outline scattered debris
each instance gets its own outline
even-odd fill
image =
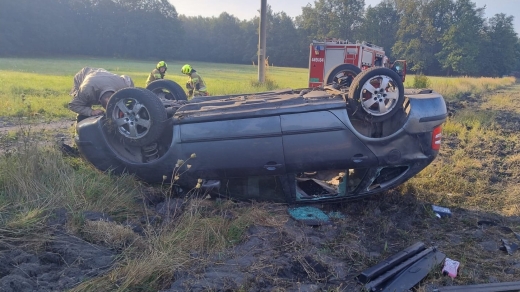
[[[444,264],[444,268],[443,266],[442,272],[444,275],[448,275],[449,277],[454,278],[457,276],[458,269],[460,265],[460,262],[453,260],[449,258],[446,258]]]
[[[356,279],[363,284],[365,284],[378,277],[387,271],[398,265],[401,262],[411,257],[416,254],[425,249],[425,246],[423,242],[418,242],[413,245],[388,258],[374,266],[367,269],[357,276]]]
[[[410,266],[411,267],[406,268],[391,280],[381,291],[384,292],[405,291],[409,291],[430,273],[436,267],[441,264],[445,257],[445,254],[441,252],[436,250],[436,248],[432,248],[431,251],[426,254]]]
[[[503,243],[503,247],[499,248],[502,250],[506,251],[509,255],[513,255],[513,253],[517,250],[519,246],[515,243],[509,243],[509,241],[505,239],[501,239],[502,243]]]
[[[304,223],[307,225],[315,226],[322,225],[330,223],[329,218],[323,211],[315,207],[297,207],[295,208],[289,208],[288,211],[292,218],[296,220]]]
[[[451,212],[449,208],[447,208],[435,205],[432,205],[432,209],[436,215],[436,217],[440,218],[445,217],[451,217]]]
[[[413,245],[378,264],[364,271],[356,277],[359,282],[365,284],[365,289],[369,291],[407,291],[413,287],[423,279],[433,268],[441,263],[445,258],[445,254],[437,250],[435,246],[425,249],[424,243],[419,242]]]

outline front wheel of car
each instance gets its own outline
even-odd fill
[[[390,118],[396,113],[402,109],[404,101],[404,87],[400,77],[397,73],[387,68],[381,67],[374,67],[363,72],[355,77],[349,90],[349,106],[356,116],[362,119],[372,122],[381,122]]]
[[[169,100],[187,100],[187,96],[184,90],[180,85],[175,82],[171,80],[160,79],[152,82],[148,84],[146,88],[154,93],[158,96]]]
[[[148,145],[156,141],[161,135],[164,129],[167,114],[163,104],[159,98],[150,91],[142,88],[126,88],[116,92],[110,99],[107,106],[107,116],[109,119],[108,129],[113,133],[120,136],[125,143],[134,146],[143,146]]]

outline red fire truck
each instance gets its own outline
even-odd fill
[[[383,47],[377,46],[365,41],[353,43],[348,41],[335,39],[328,39],[322,42],[318,41],[313,41],[310,46],[309,69],[309,87],[316,87],[334,83],[340,83],[345,86],[349,86],[354,77],[363,70],[375,66],[383,66],[391,68],[399,74],[404,82],[406,71],[406,60],[400,60],[390,63],[385,54]]]

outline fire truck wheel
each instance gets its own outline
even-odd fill
[[[345,86],[349,87],[354,77],[358,75],[361,71],[361,69],[354,65],[350,64],[340,64],[334,68],[329,71],[325,78],[326,84],[338,84],[341,86]]]
[[[373,122],[382,122],[392,117],[397,112],[403,108],[404,98],[404,87],[399,75],[390,69],[382,67],[374,67],[363,72],[355,77],[349,89],[349,99],[348,101],[350,109],[354,112],[354,115],[365,120]]]
[[[169,100],[187,100],[187,96],[183,88],[178,84],[172,80],[161,79],[152,82],[145,88],[155,93],[158,97],[162,97]]]

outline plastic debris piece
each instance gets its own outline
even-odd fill
[[[422,280],[437,266],[442,263],[445,258],[445,254],[439,251],[433,251],[417,261],[409,267],[405,269],[389,281],[381,291],[382,292],[410,291],[414,286]]]
[[[460,265],[461,264],[457,261],[453,260],[449,258],[446,258],[442,272],[445,275],[447,275],[451,277],[451,278],[455,278],[457,275],[458,269]]]
[[[308,225],[312,225],[312,226],[328,224],[329,222],[329,217],[321,210],[315,207],[299,207],[295,208],[289,208],[288,211],[289,213],[295,220],[300,221]]]
[[[364,286],[367,291],[379,291],[384,287],[384,283],[396,275],[400,273],[405,269],[410,266],[422,259],[428,255],[436,252],[436,247],[431,247],[422,251],[396,266],[371,281]]]
[[[436,217],[440,218],[445,217],[451,217],[452,214],[449,208],[439,206],[435,205],[432,205],[432,209],[436,215]]]
[[[505,239],[501,239],[502,242],[504,246],[499,249],[504,250],[509,254],[507,255],[513,255],[513,253],[517,250],[519,246],[515,243],[509,243],[509,241]]]
[[[376,265],[369,268],[361,272],[356,278],[360,283],[365,284],[375,279],[381,275],[415,255],[426,249],[424,242],[418,242],[382,261]]]

